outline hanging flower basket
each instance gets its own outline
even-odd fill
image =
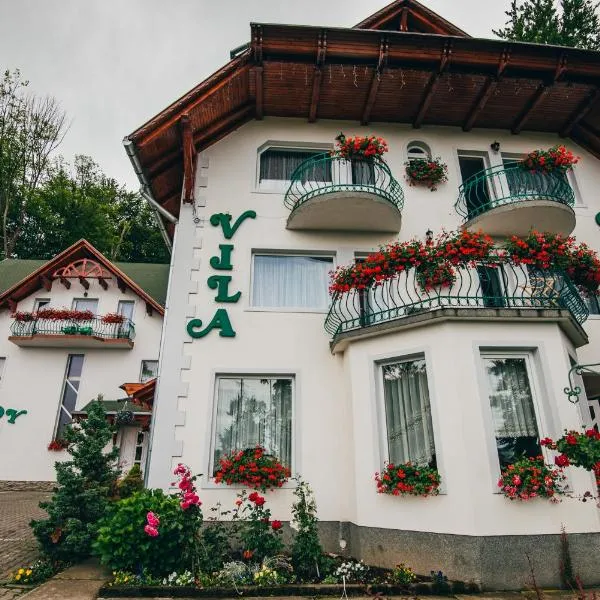
[[[427,496],[438,495],[441,478],[439,472],[435,469],[425,466],[418,466],[409,462],[398,465],[391,463],[387,464],[381,473],[375,473],[375,479],[378,493],[390,494],[397,496]]]
[[[542,498],[547,498],[554,502],[559,502],[557,496],[564,493],[561,483],[565,478],[562,469],[549,466],[545,464],[543,456],[521,458],[502,471],[498,485],[505,497],[511,500],[526,501],[537,497]]]
[[[259,446],[234,452],[221,458],[219,470],[215,474],[215,482],[229,485],[238,484],[264,491],[271,488],[281,487],[290,477],[290,470],[275,457],[266,453],[264,448]]]
[[[410,185],[424,185],[429,187],[430,191],[435,191],[438,185],[447,181],[448,168],[446,163],[442,162],[439,157],[434,159],[413,159],[405,163],[406,178]]]
[[[551,173],[566,174],[573,166],[579,162],[580,158],[576,156],[563,145],[557,145],[547,150],[535,150],[529,153],[527,157],[518,164],[525,170],[536,173]]]
[[[50,451],[61,451],[67,448],[68,447],[68,443],[65,439],[53,439],[48,445],[47,449]]]
[[[129,410],[121,410],[116,413],[115,418],[115,425],[118,427],[131,426],[135,421],[135,417],[133,412]]]
[[[356,159],[371,159],[374,157],[380,157],[389,150],[386,142],[383,138],[372,135],[368,136],[353,136],[347,137],[341,132],[336,138],[336,147],[332,154],[349,160]]]

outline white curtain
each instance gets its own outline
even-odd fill
[[[260,445],[286,465],[291,468],[292,428],[292,380],[288,378],[273,379],[220,377],[218,381],[217,418],[214,457],[214,467],[218,469],[219,457],[235,450],[242,450]]]
[[[333,268],[333,259],[329,257],[254,255],[253,306],[260,307],[278,307],[328,309],[329,301],[328,289],[329,281],[329,273]]]
[[[524,358],[485,358],[485,364],[490,387],[490,402],[493,416],[496,438],[538,437],[538,432],[532,395],[528,377],[526,363]]]
[[[323,152],[279,149],[271,149],[263,152],[260,156],[260,181],[269,180],[290,181],[293,173],[304,161],[312,157],[323,155]],[[303,179],[308,179],[312,181],[331,181],[331,163],[327,160],[322,160],[316,162],[305,170],[303,174]]]
[[[383,366],[383,381],[389,461],[396,464],[410,462],[420,465],[428,465],[435,466],[435,452],[429,395],[425,361],[421,359],[387,365]]]

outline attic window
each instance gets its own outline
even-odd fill
[[[408,160],[410,161],[418,159],[427,160],[431,160],[431,151],[428,145],[423,142],[417,141],[412,141],[407,146],[407,152]]]

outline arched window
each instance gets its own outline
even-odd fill
[[[411,141],[407,146],[407,152],[408,160],[411,161],[416,159],[431,160],[431,151],[428,145],[423,142],[417,141]]]

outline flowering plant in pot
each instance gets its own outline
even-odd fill
[[[373,135],[367,136],[351,136],[347,137],[341,132],[336,138],[336,147],[332,154],[349,160],[356,159],[371,159],[374,157],[380,157],[388,151],[388,146],[385,140],[381,137],[377,137]]]
[[[563,145],[557,145],[547,150],[535,150],[529,153],[519,164],[523,169],[533,172],[544,173],[553,173],[564,174],[570,170],[580,159],[577,157]]]
[[[446,288],[452,287],[456,280],[456,272],[453,266],[443,259],[438,261],[433,261],[425,263],[417,267],[415,275],[416,280],[421,287],[426,291],[432,291],[436,289]]]
[[[560,453],[554,459],[555,464],[562,468],[571,465],[583,468],[588,471],[593,472],[596,478],[596,482],[600,487],[600,433],[592,428],[581,432],[573,431],[566,431],[562,437],[555,441],[550,438],[543,438],[540,443],[545,446]]]
[[[50,451],[60,451],[65,449],[68,447],[68,443],[66,440],[58,438],[54,438],[48,445],[47,449]]]
[[[272,488],[281,487],[290,477],[290,470],[275,457],[266,453],[265,449],[259,445],[255,447],[234,451],[222,457],[219,462],[219,467],[215,474],[215,483],[239,484],[256,489],[264,490]]]
[[[415,159],[405,162],[405,168],[406,178],[411,186],[419,184],[427,186],[431,191],[435,191],[438,185],[447,181],[448,168],[446,163],[442,162],[440,157],[433,159]]]
[[[535,457],[524,457],[509,465],[503,470],[497,484],[504,496],[512,500],[526,501],[537,497],[548,498],[554,502],[558,502],[557,496],[564,493],[560,483],[565,479],[562,469],[552,467],[546,464],[542,455]]]
[[[437,247],[436,254],[441,251],[443,258],[453,265],[469,265],[475,262],[488,262],[493,263],[498,261],[498,257],[494,253],[494,243],[492,238],[488,235],[480,231],[474,232],[467,230],[450,233],[443,232],[437,239],[433,245]]]
[[[33,313],[29,312],[22,312],[18,311],[12,314],[12,318],[16,321],[21,322],[31,322],[35,320],[37,316]]]
[[[439,494],[439,487],[441,482],[441,478],[438,470],[428,466],[419,466],[409,462],[397,465],[393,463],[387,463],[381,473],[375,473],[375,477],[377,492],[399,496],[399,495],[428,496]]]
[[[122,324],[126,318],[124,316],[118,313],[107,313],[101,317],[101,322],[108,324]]]
[[[50,308],[44,308],[37,312],[36,319],[55,320],[88,321],[92,320],[96,317],[93,312],[89,310],[54,309]]]

